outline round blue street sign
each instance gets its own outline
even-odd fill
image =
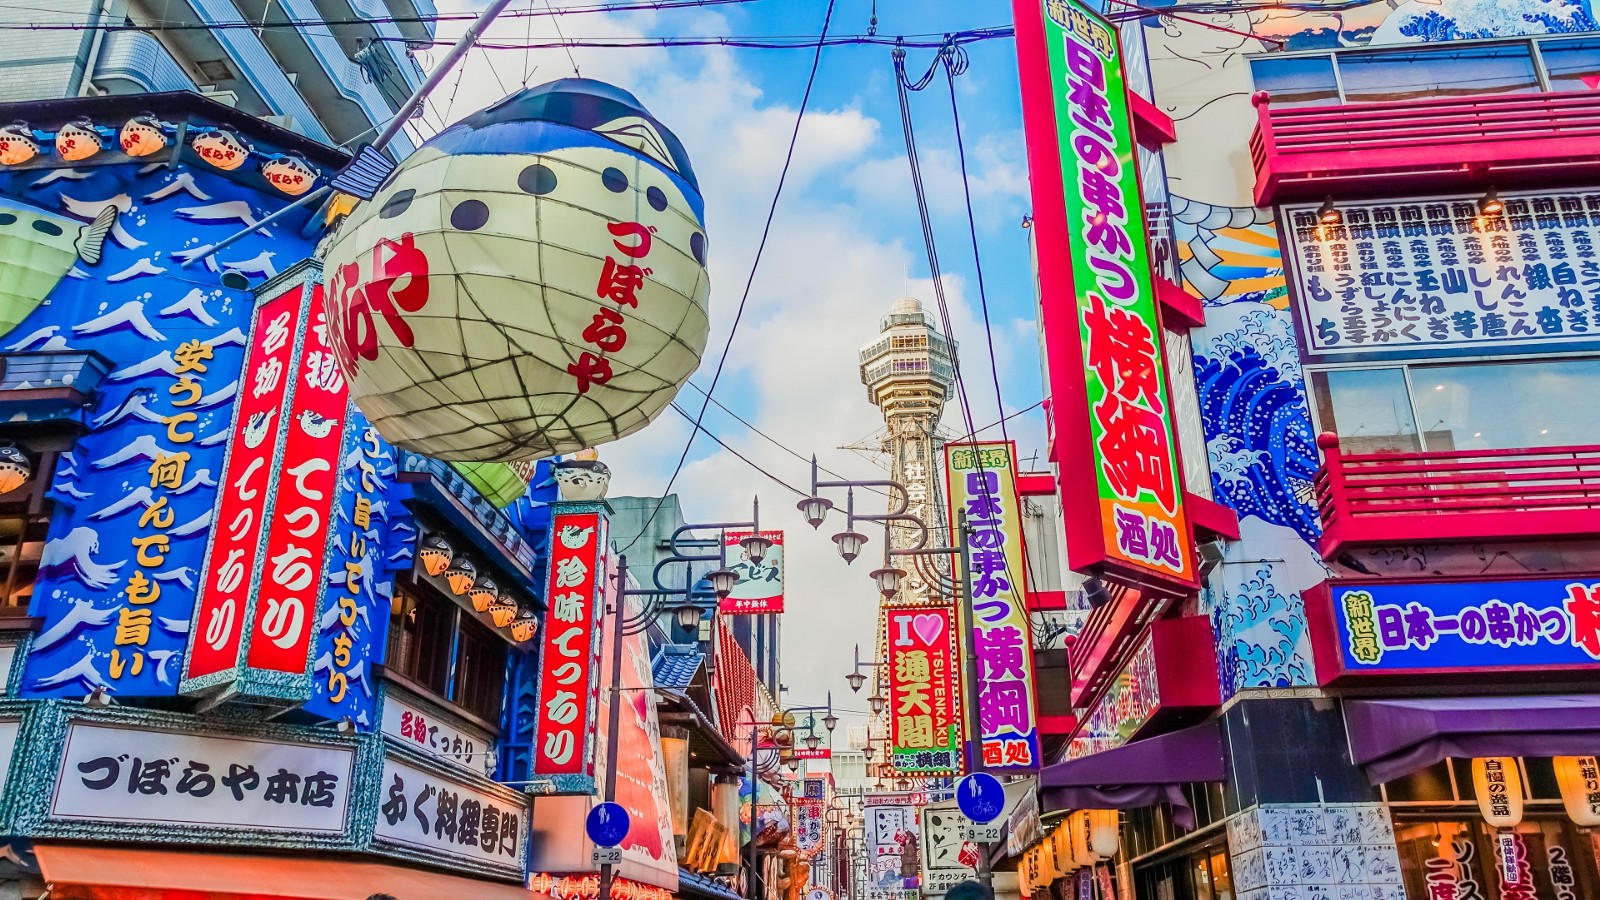
[[[987,773],[979,772],[963,776],[956,785],[957,804],[961,812],[974,822],[984,824],[994,821],[1001,813],[1005,804],[1004,786],[997,778]]]
[[[608,848],[618,846],[628,833],[630,826],[630,818],[626,809],[619,804],[612,802],[602,802],[591,809],[586,820],[586,832],[591,841],[598,846]]]

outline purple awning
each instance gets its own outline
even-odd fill
[[[1123,808],[1148,806],[1164,800],[1173,806],[1174,821],[1184,828],[1194,828],[1194,817],[1180,786],[1187,783],[1225,781],[1227,769],[1220,721],[1215,721],[1164,734],[1044,768],[1039,775],[1044,810]]]
[[[1364,766],[1372,784],[1388,782],[1453,757],[1592,755],[1600,744],[1600,695],[1514,695],[1487,697],[1448,697],[1389,700],[1346,700],[1344,709],[1353,762]]]

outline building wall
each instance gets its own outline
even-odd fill
[[[1372,2],[1335,12],[1250,9],[1247,3],[1205,15],[1203,23],[1162,15],[1124,24],[1124,41],[1140,36],[1147,52],[1157,105],[1177,124],[1178,141],[1163,152],[1184,281],[1206,304],[1207,324],[1189,335],[1215,498],[1239,513],[1242,536],[1213,574],[1203,601],[1213,620],[1225,696],[1249,688],[1305,686],[1315,683],[1302,597],[1305,590],[1325,579],[1326,571],[1314,548],[1321,529],[1310,491],[1319,460],[1284,276],[1282,253],[1271,211],[1252,206],[1253,171],[1246,139],[1255,125],[1249,56],[1276,50],[1393,46],[1454,40],[1582,32],[1598,28],[1589,0],[1439,0],[1427,3]]]
[[[81,79],[84,70],[76,68],[81,58],[87,54],[89,33],[75,30],[0,30],[0,71],[4,78],[4,88],[0,92],[0,100],[46,99],[78,95],[80,85],[73,81],[74,73]],[[28,9],[9,12],[5,19],[51,24],[82,24],[106,5],[100,0],[41,0],[30,4]]]

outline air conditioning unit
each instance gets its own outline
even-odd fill
[[[231,107],[237,107],[238,103],[238,96],[236,92],[225,90],[218,90],[209,86],[200,86],[201,93],[209,99]]]
[[[1215,539],[1199,543],[1198,548],[1200,560],[1199,571],[1202,578],[1223,561],[1226,550],[1226,542],[1220,539]]]
[[[303,134],[303,131],[300,129],[294,116],[288,115],[270,115],[260,117],[264,121],[297,134]]]

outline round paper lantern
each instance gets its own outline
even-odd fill
[[[28,125],[23,122],[17,122],[0,129],[0,164],[9,165],[19,165],[30,161],[38,155],[40,149]]]
[[[299,196],[309,191],[316,181],[318,174],[317,170],[304,160],[292,154],[286,154],[272,158],[264,163],[261,170],[264,177],[276,190],[291,196]]]
[[[1523,793],[1517,761],[1514,757],[1493,757],[1489,758],[1473,758],[1472,763],[1473,782],[1480,812],[1490,828],[1501,829],[1513,828],[1521,822],[1523,815]]]
[[[201,133],[191,140],[191,146],[200,157],[212,166],[227,171],[238,169],[249,158],[250,150],[240,139],[231,132],[224,129],[211,129]]]
[[[490,602],[488,611],[496,627],[504,628],[510,626],[515,619],[518,611],[517,605],[512,599],[497,595],[494,600]]]
[[[473,586],[476,581],[476,567],[468,560],[463,558],[453,562],[445,573],[445,577],[451,589],[456,596],[465,595]]]
[[[57,133],[55,142],[58,155],[64,160],[74,162],[90,158],[105,148],[100,133],[88,119],[79,119],[62,126]]]
[[[1090,821],[1087,811],[1077,811],[1070,816],[1066,826],[1070,831],[1070,842],[1072,859],[1076,867],[1092,867],[1099,861],[1090,845]]]
[[[512,638],[519,643],[531,640],[537,632],[538,622],[534,614],[527,610],[521,610],[511,625]]]
[[[12,443],[0,444],[0,494],[8,493],[19,488],[26,483],[31,475],[31,464],[25,454]]]
[[[342,222],[325,255],[327,313],[334,345],[357,405],[391,443],[444,460],[509,461],[536,459],[596,446],[638,431],[663,410],[698,364],[708,334],[704,204],[686,154],[676,137],[631,95],[615,87],[588,79],[566,79],[520,92],[446,129],[405,160],[376,194]]]
[[[1600,764],[1594,756],[1581,757],[1557,757],[1553,759],[1556,780],[1566,811],[1574,823],[1584,828],[1600,826],[1600,804],[1591,799],[1600,795]]]
[[[475,609],[480,612],[488,612],[501,597],[497,586],[493,580],[486,577],[479,577],[469,590],[468,595]]]
[[[428,535],[424,540],[419,555],[425,571],[428,575],[436,577],[444,573],[449,566],[453,556],[452,549],[446,540],[438,533]]]
[[[1089,810],[1087,814],[1089,819],[1089,831],[1090,849],[1098,856],[1105,859],[1112,859],[1117,853],[1119,841],[1119,814],[1117,810]]]
[[[130,157],[137,158],[148,156],[161,150],[168,144],[168,138],[159,120],[149,115],[141,115],[128,119],[119,132],[119,143],[123,153]]]

